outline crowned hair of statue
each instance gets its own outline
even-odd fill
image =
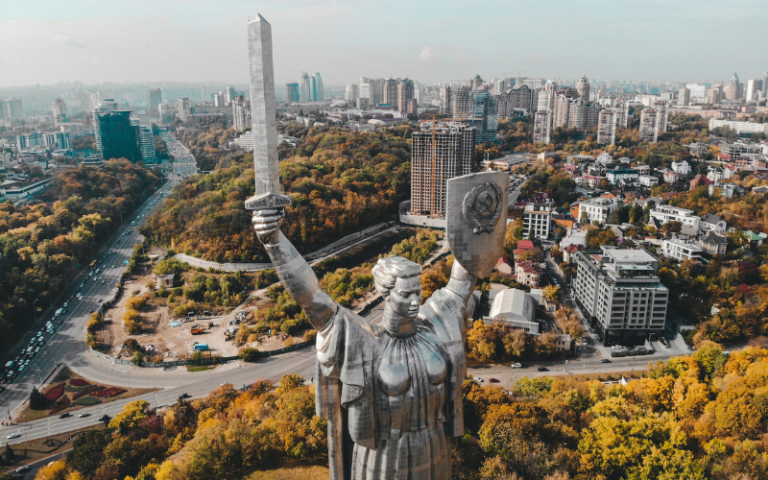
[[[397,278],[404,278],[421,275],[421,268],[419,264],[399,256],[389,256],[378,260],[377,265],[373,267],[372,272],[376,288],[382,295],[387,296],[389,292],[394,286]]]

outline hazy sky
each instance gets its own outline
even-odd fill
[[[260,13],[272,24],[277,84],[298,79],[302,70],[321,73],[326,84],[356,83],[360,76],[408,76],[424,82],[466,79],[479,73],[483,78],[507,76],[576,77],[584,73],[590,78],[613,79],[704,81],[726,80],[735,70],[742,80],[760,77],[768,68],[768,0],[670,0],[648,1],[612,0],[410,0],[264,0],[0,0],[0,86],[43,84],[80,80],[86,83],[109,81],[213,81],[247,83],[247,17]]]

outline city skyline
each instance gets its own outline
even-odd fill
[[[755,0],[732,1],[726,10],[714,2],[638,3],[596,1],[576,4],[560,2],[545,7],[527,3],[493,2],[480,7],[462,2],[436,5],[433,1],[409,6],[410,15],[400,16],[401,9],[388,4],[359,4],[342,0],[334,2],[230,2],[225,6],[206,0],[186,4],[175,0],[121,2],[105,5],[79,0],[65,4],[42,1],[3,5],[0,23],[0,40],[11,46],[0,59],[0,87],[79,81],[87,83],[114,82],[247,82],[245,31],[237,26],[258,12],[283,27],[275,30],[276,83],[298,82],[302,72],[322,72],[326,86],[353,83],[360,77],[409,77],[425,83],[444,82],[480,75],[484,78],[522,76],[575,78],[585,73],[591,78],[725,82],[735,70],[742,79],[760,78],[766,67],[758,63],[768,52],[768,38],[758,22],[768,13],[768,4]],[[734,49],[732,43],[708,41],[705,32],[738,29],[741,42],[754,48]],[[562,47],[572,45],[576,36],[579,42],[570,52]],[[397,24],[397,32],[384,27]]]

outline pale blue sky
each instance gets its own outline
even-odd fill
[[[247,18],[260,12],[273,26],[277,83],[298,79],[302,70],[321,72],[327,85],[356,82],[360,76],[407,76],[425,82],[465,79],[478,74],[485,78],[519,75],[545,78],[586,76],[601,79],[723,81],[736,71],[742,80],[761,77],[768,67],[768,0],[677,0],[655,1],[604,0],[405,1],[401,0],[289,0],[285,1],[197,0],[0,0],[0,86],[81,80],[87,83],[107,81],[196,81],[247,82]]]

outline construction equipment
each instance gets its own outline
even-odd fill
[[[191,333],[192,335],[196,335],[205,333],[205,331],[204,327],[196,325],[191,328]]]

